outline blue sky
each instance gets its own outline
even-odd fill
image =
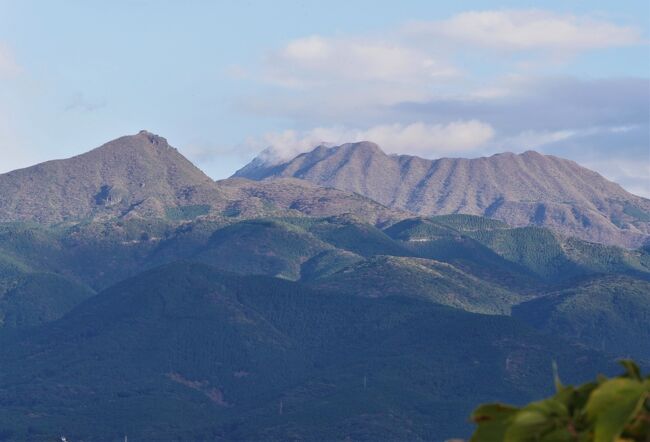
[[[270,160],[284,159],[322,142],[338,143],[369,138],[390,153],[409,153],[425,157],[456,156],[474,157],[504,151],[535,150],[573,159],[624,185],[628,190],[650,197],[650,7],[646,1],[453,2],[303,1],[64,1],[0,0],[0,173],[46,160],[79,154],[118,136],[146,129],[160,134],[214,178],[226,178],[267,146]]]

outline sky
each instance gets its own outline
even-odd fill
[[[322,144],[372,140],[388,153],[417,155],[426,158],[487,156],[498,152],[534,150],[570,159],[595,170],[634,193],[650,198],[650,3],[646,1],[414,1],[254,1],[168,1],[160,0],[64,1],[0,0],[0,173],[44,161],[83,153],[112,139],[145,129],[163,136],[215,180],[228,177],[263,150],[270,161],[281,161]]]

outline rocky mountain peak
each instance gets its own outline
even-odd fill
[[[160,145],[169,146],[168,142],[167,142],[166,138],[160,136],[156,134],[154,134],[146,130],[140,130],[136,136],[143,137],[147,139],[151,144],[156,145]]]
[[[340,147],[351,151],[367,153],[368,154],[378,154],[385,155],[384,151],[375,143],[370,141],[358,141],[360,142],[348,143],[343,145]]]
[[[0,221],[27,220],[48,223],[91,218],[120,216],[135,211],[144,210],[146,216],[162,216],[166,207],[204,202],[219,191],[208,191],[215,186],[213,181],[175,149],[170,146],[165,138],[146,131],[141,131],[137,134],[120,137],[86,153],[68,159],[51,161],[0,175]]]

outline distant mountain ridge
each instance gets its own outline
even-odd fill
[[[167,139],[141,130],[137,135],[118,138],[88,152],[69,159],[51,161],[0,175],[0,221],[25,220],[50,223],[102,216],[111,217],[135,211],[149,216],[162,215],[165,207],[189,204],[203,204],[216,198],[212,180],[167,143]]]
[[[406,216],[398,210],[385,207],[372,200],[350,192],[325,188],[300,180],[288,179],[270,183],[261,183],[239,178],[215,182],[168,143],[165,138],[143,130],[137,134],[120,137],[88,152],[66,159],[50,161],[0,175],[0,222],[33,222],[45,225],[130,218],[151,219],[157,218],[192,219],[199,216],[251,218],[266,215],[290,215],[305,214],[322,216],[349,213],[380,223]]]
[[[480,402],[524,403],[553,391],[552,361],[557,362],[563,382],[576,383],[611,370],[614,358],[631,357],[650,367],[649,336],[650,243],[633,250],[585,241],[537,226],[513,227],[500,220],[465,214],[422,216],[397,207],[397,193],[388,206],[355,192],[320,185],[291,175],[276,177],[286,165],[258,181],[240,177],[213,181],[160,137],[145,131],[110,142],[85,154],[0,175],[0,440],[97,440],[130,438],[148,440],[439,440],[470,436],[470,411]],[[425,179],[419,189],[400,188],[406,201],[432,207],[440,203],[480,209],[499,191],[510,198],[494,205],[497,215],[504,207],[519,208],[534,191],[537,206],[564,205],[577,214],[621,204],[624,216],[642,218],[645,208],[621,189],[572,163],[531,153],[521,156],[509,154],[481,160],[486,173],[471,160],[458,160],[446,184],[447,195],[435,200]],[[305,163],[295,176],[321,167],[322,178],[362,185],[356,192],[393,192],[392,158],[371,144],[366,150],[317,148],[318,161]],[[406,165],[396,179],[407,184],[417,178]],[[336,152],[341,154],[341,174],[327,162]],[[259,161],[252,169],[267,174]],[[602,185],[590,190],[585,181]],[[409,200],[411,190],[421,197]]]
[[[528,151],[521,154],[506,153],[474,159],[450,158],[430,160],[408,155],[387,155],[375,143],[359,142],[332,147],[321,146],[281,164],[269,164],[257,159],[235,173],[234,177],[244,177],[257,180],[281,177],[299,178],[320,185],[358,193],[387,206],[423,215],[462,213],[484,216],[504,221],[513,226],[536,225],[552,228],[564,234],[591,241],[628,247],[637,247],[646,243],[650,237],[650,200],[631,194],[618,185],[572,161]]]

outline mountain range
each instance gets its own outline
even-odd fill
[[[498,219],[504,208],[488,217],[469,213],[427,214],[364,194],[393,188],[373,161],[407,161],[385,155],[370,143],[317,149],[271,170],[257,161],[233,178],[214,182],[159,136],[143,131],[110,142],[88,153],[0,175],[0,440],[122,440],[126,436],[135,440],[442,440],[469,436],[468,414],[480,402],[526,403],[554,390],[552,366],[556,362],[563,382],[583,382],[599,373],[614,374],[616,358],[631,357],[650,367],[650,246],[643,244],[643,220],[630,221],[605,240],[589,242],[590,224],[573,235],[566,225],[530,221],[511,224]],[[474,188],[484,188],[482,195],[495,195],[486,170],[515,178],[552,189],[575,171],[565,202],[552,202],[560,193],[549,193],[547,204],[582,205],[599,195],[613,207],[620,203],[643,211],[647,201],[567,161],[529,153],[460,161],[455,169],[479,171],[464,178],[467,189],[450,190],[446,205],[465,195],[467,208]],[[320,186],[313,177],[343,150],[349,153],[333,182],[367,183],[358,190]],[[515,212],[525,191],[496,177]],[[365,151],[369,159],[357,178],[351,172]],[[422,188],[421,207],[436,206]],[[302,171],[290,169],[302,161],[313,165]],[[306,162],[317,151],[323,160]],[[456,170],[447,186],[461,177]]]
[[[0,222],[25,221],[47,225],[119,218],[191,218],[204,215],[253,217],[273,213],[302,213],[324,215],[359,212],[364,217],[376,217],[377,221],[386,221],[400,216],[399,212],[352,193],[327,189],[290,179],[259,185],[240,179],[215,182],[168,144],[167,139],[142,130],[137,135],[120,137],[86,153],[68,159],[51,161],[0,175]]]
[[[319,146],[286,162],[274,165],[259,157],[235,173],[235,176],[259,180],[277,177],[294,177],[320,185],[358,193],[387,206],[425,216],[460,213],[478,215],[501,220],[513,226],[537,225],[551,228],[561,233],[591,241],[627,247],[639,247],[650,239],[650,200],[633,195],[598,174],[571,161],[530,151],[519,154],[505,153],[476,159],[450,158],[430,160],[408,155],[386,155],[375,143],[359,142],[332,147]]]

